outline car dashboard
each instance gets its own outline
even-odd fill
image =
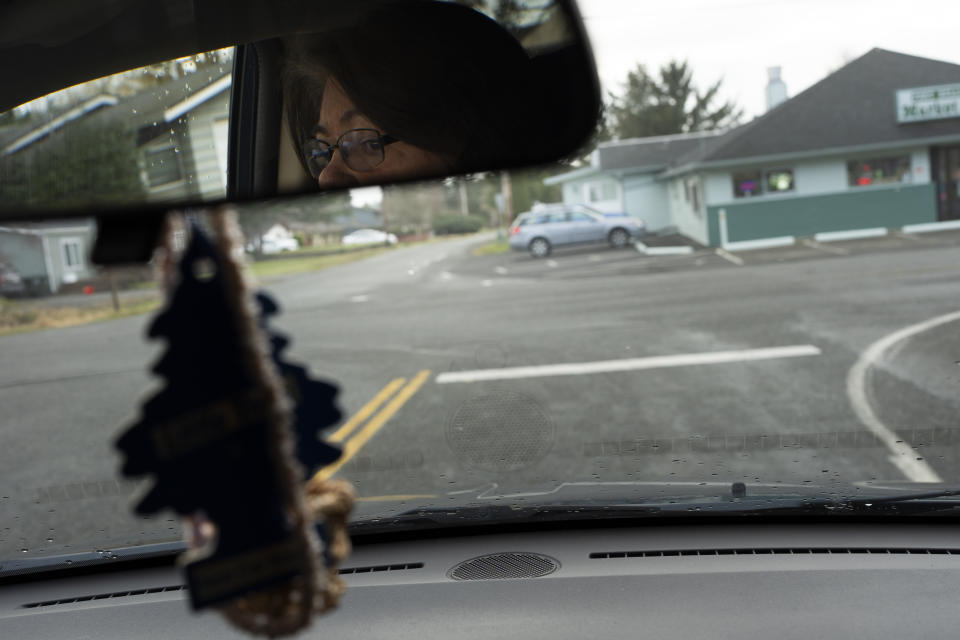
[[[747,524],[659,525],[605,529],[572,529],[442,537],[359,544],[341,572],[349,587],[339,610],[319,618],[299,638],[387,638],[394,640],[433,638],[740,638],[860,638],[955,638],[959,619],[955,600],[960,588],[960,550],[952,525],[937,523],[903,524]],[[0,638],[243,638],[215,613],[191,614],[179,571],[173,565],[0,586]]]

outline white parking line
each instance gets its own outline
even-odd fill
[[[497,266],[494,270],[497,274],[502,275],[507,275],[509,270],[505,267],[501,266]]]
[[[360,303],[369,301],[370,296],[365,294],[351,296],[350,301],[356,303]]]
[[[815,240],[809,239],[803,239],[802,244],[810,248],[838,255],[849,255],[850,251],[840,247],[835,247],[823,244]]]
[[[738,266],[744,266],[744,260],[741,258],[721,248],[717,248],[715,251],[716,254],[721,257]]]
[[[481,282],[481,286],[485,287],[489,287],[493,286],[493,281],[488,279],[486,279]]]
[[[436,382],[440,384],[557,376],[582,375],[600,373],[618,372],[710,364],[719,364],[783,358],[821,355],[820,349],[812,345],[796,345],[782,347],[672,355],[614,360],[477,370],[442,373],[435,378]]]
[[[554,260],[551,259],[546,262],[547,266],[550,267],[554,268],[558,266],[558,263]]]
[[[885,444],[890,452],[889,460],[910,480],[916,482],[941,482],[941,478],[925,460],[918,456],[918,452],[900,438],[894,431],[881,422],[871,407],[868,388],[868,375],[874,364],[880,361],[886,351],[899,342],[922,332],[950,322],[960,320],[960,311],[933,318],[923,322],[909,326],[890,334],[871,344],[863,353],[848,373],[846,384],[847,392],[851,405],[861,422],[875,434],[877,438]]]

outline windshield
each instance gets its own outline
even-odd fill
[[[343,420],[325,433],[345,454],[319,474],[351,481],[360,497],[353,522],[368,523],[408,513],[470,513],[474,507],[538,507],[668,507],[700,517],[734,503],[739,511],[944,490],[957,486],[960,338],[960,63],[955,34],[960,5],[936,2],[753,2],[712,0],[654,3],[583,0],[579,3],[594,49],[607,107],[595,138],[577,157],[536,169],[335,193],[239,207],[251,274],[282,306],[274,325],[291,340],[286,356],[339,387]],[[170,512],[143,519],[130,510],[152,481],[123,479],[114,442],[161,383],[149,370],[165,346],[144,336],[161,298],[152,266],[106,269],[90,262],[95,221],[75,219],[3,224],[0,238],[0,561],[180,541],[181,521]],[[0,141],[12,130],[24,123],[0,119]],[[435,515],[417,521],[426,528],[442,520]],[[888,507],[882,515],[911,517]],[[602,520],[602,509],[582,516]]]

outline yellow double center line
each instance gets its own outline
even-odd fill
[[[321,480],[328,479],[343,467],[390,419],[420,388],[429,378],[431,370],[422,370],[404,386],[405,378],[396,378],[386,385],[381,391],[335,432],[328,438],[333,444],[344,442],[342,455],[335,463],[319,470],[314,476]],[[348,437],[371,416],[373,416],[354,436]],[[401,387],[399,393],[393,394]],[[386,401],[386,405],[380,408]]]

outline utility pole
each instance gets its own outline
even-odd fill
[[[115,313],[120,311],[120,306],[116,281],[115,274],[112,268],[107,270],[108,279],[111,292],[111,299]]]
[[[501,194],[503,202],[502,209],[508,223],[512,221],[514,216],[513,209],[512,186],[510,174],[507,170],[501,173]],[[500,218],[500,209],[498,206],[498,218],[497,222],[498,234],[498,239],[502,239],[501,232],[502,222]]]
[[[380,211],[383,222],[384,232],[385,233],[384,242],[385,246],[391,246],[389,240],[389,234],[388,207],[386,203],[385,193],[381,200],[380,207]]]
[[[459,192],[460,204],[460,211],[463,216],[469,216],[469,211],[467,193],[466,179],[462,177],[457,179]]]

